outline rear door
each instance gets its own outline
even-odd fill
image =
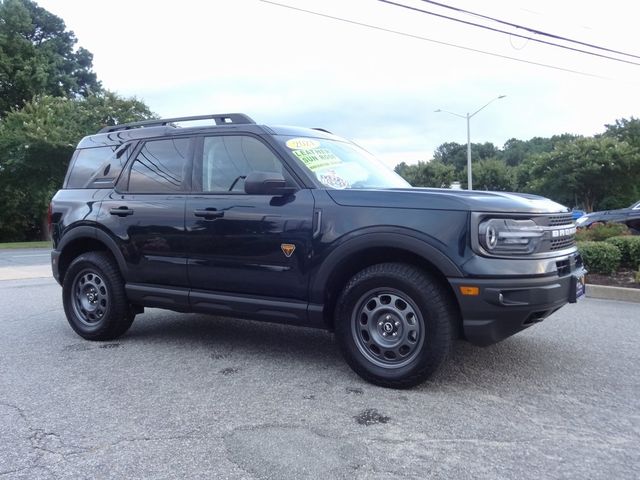
[[[295,194],[285,196],[249,195],[244,192],[244,178],[252,171],[281,173],[290,185],[300,186],[276,153],[257,136],[228,134],[201,137],[194,158],[193,192],[188,198],[186,208],[186,227],[188,238],[188,271],[191,288],[195,290],[234,293],[302,300],[306,300],[312,233],[313,197],[309,189],[299,189]]]
[[[192,137],[173,137],[146,141],[138,146],[128,167],[121,177],[116,188],[102,203],[98,221],[114,235],[128,266],[127,279],[128,283],[187,287],[185,220],[184,216],[186,199],[186,194],[190,188],[192,144]]]

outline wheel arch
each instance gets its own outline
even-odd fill
[[[117,263],[120,271],[124,275],[127,268],[125,260],[116,243],[110,236],[98,228],[84,225],[74,228],[65,234],[58,246],[58,250],[60,254],[58,261],[59,282],[62,284],[64,280],[64,276],[69,266],[74,259],[81,254],[91,251],[104,251],[110,253]]]
[[[439,250],[421,238],[404,233],[374,232],[359,235],[342,243],[329,254],[312,280],[310,290],[310,299],[312,303],[324,305],[324,323],[333,331],[334,312],[341,289],[354,274],[368,266],[380,263],[395,262],[405,263],[416,266],[434,276],[450,295],[455,306],[459,310],[457,299],[447,277],[463,277],[462,273],[453,261]]]

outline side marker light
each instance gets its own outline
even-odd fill
[[[471,286],[460,286],[459,288],[462,295],[467,296],[478,296],[479,294],[479,287]]]

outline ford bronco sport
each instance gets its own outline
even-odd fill
[[[386,387],[408,387],[423,381],[441,365],[456,338],[462,337],[477,345],[490,345],[542,320],[584,293],[584,268],[574,240],[575,228],[570,210],[543,197],[522,194],[414,188],[353,143],[321,129],[263,126],[242,114],[217,114],[204,116],[144,121],[108,127],[81,140],[70,163],[63,187],[53,198],[50,209],[53,242],[52,265],[54,276],[62,286],[63,305],[69,322],[76,333],[88,340],[109,340],[124,334],[144,307],[158,307],[183,312],[197,312],[323,328],[333,331],[348,364],[364,379]],[[181,128],[176,124],[209,119],[212,125]]]

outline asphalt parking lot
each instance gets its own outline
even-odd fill
[[[60,298],[60,287],[50,278],[0,280],[0,478],[221,478],[238,479],[425,478],[536,479],[545,478],[636,479],[640,470],[640,305],[591,299],[565,307],[544,322],[500,344],[482,350],[459,341],[453,357],[434,379],[413,390],[395,391],[372,386],[359,379],[343,362],[329,332],[148,309],[121,340],[105,343],[88,342],[75,335],[65,321]]]

